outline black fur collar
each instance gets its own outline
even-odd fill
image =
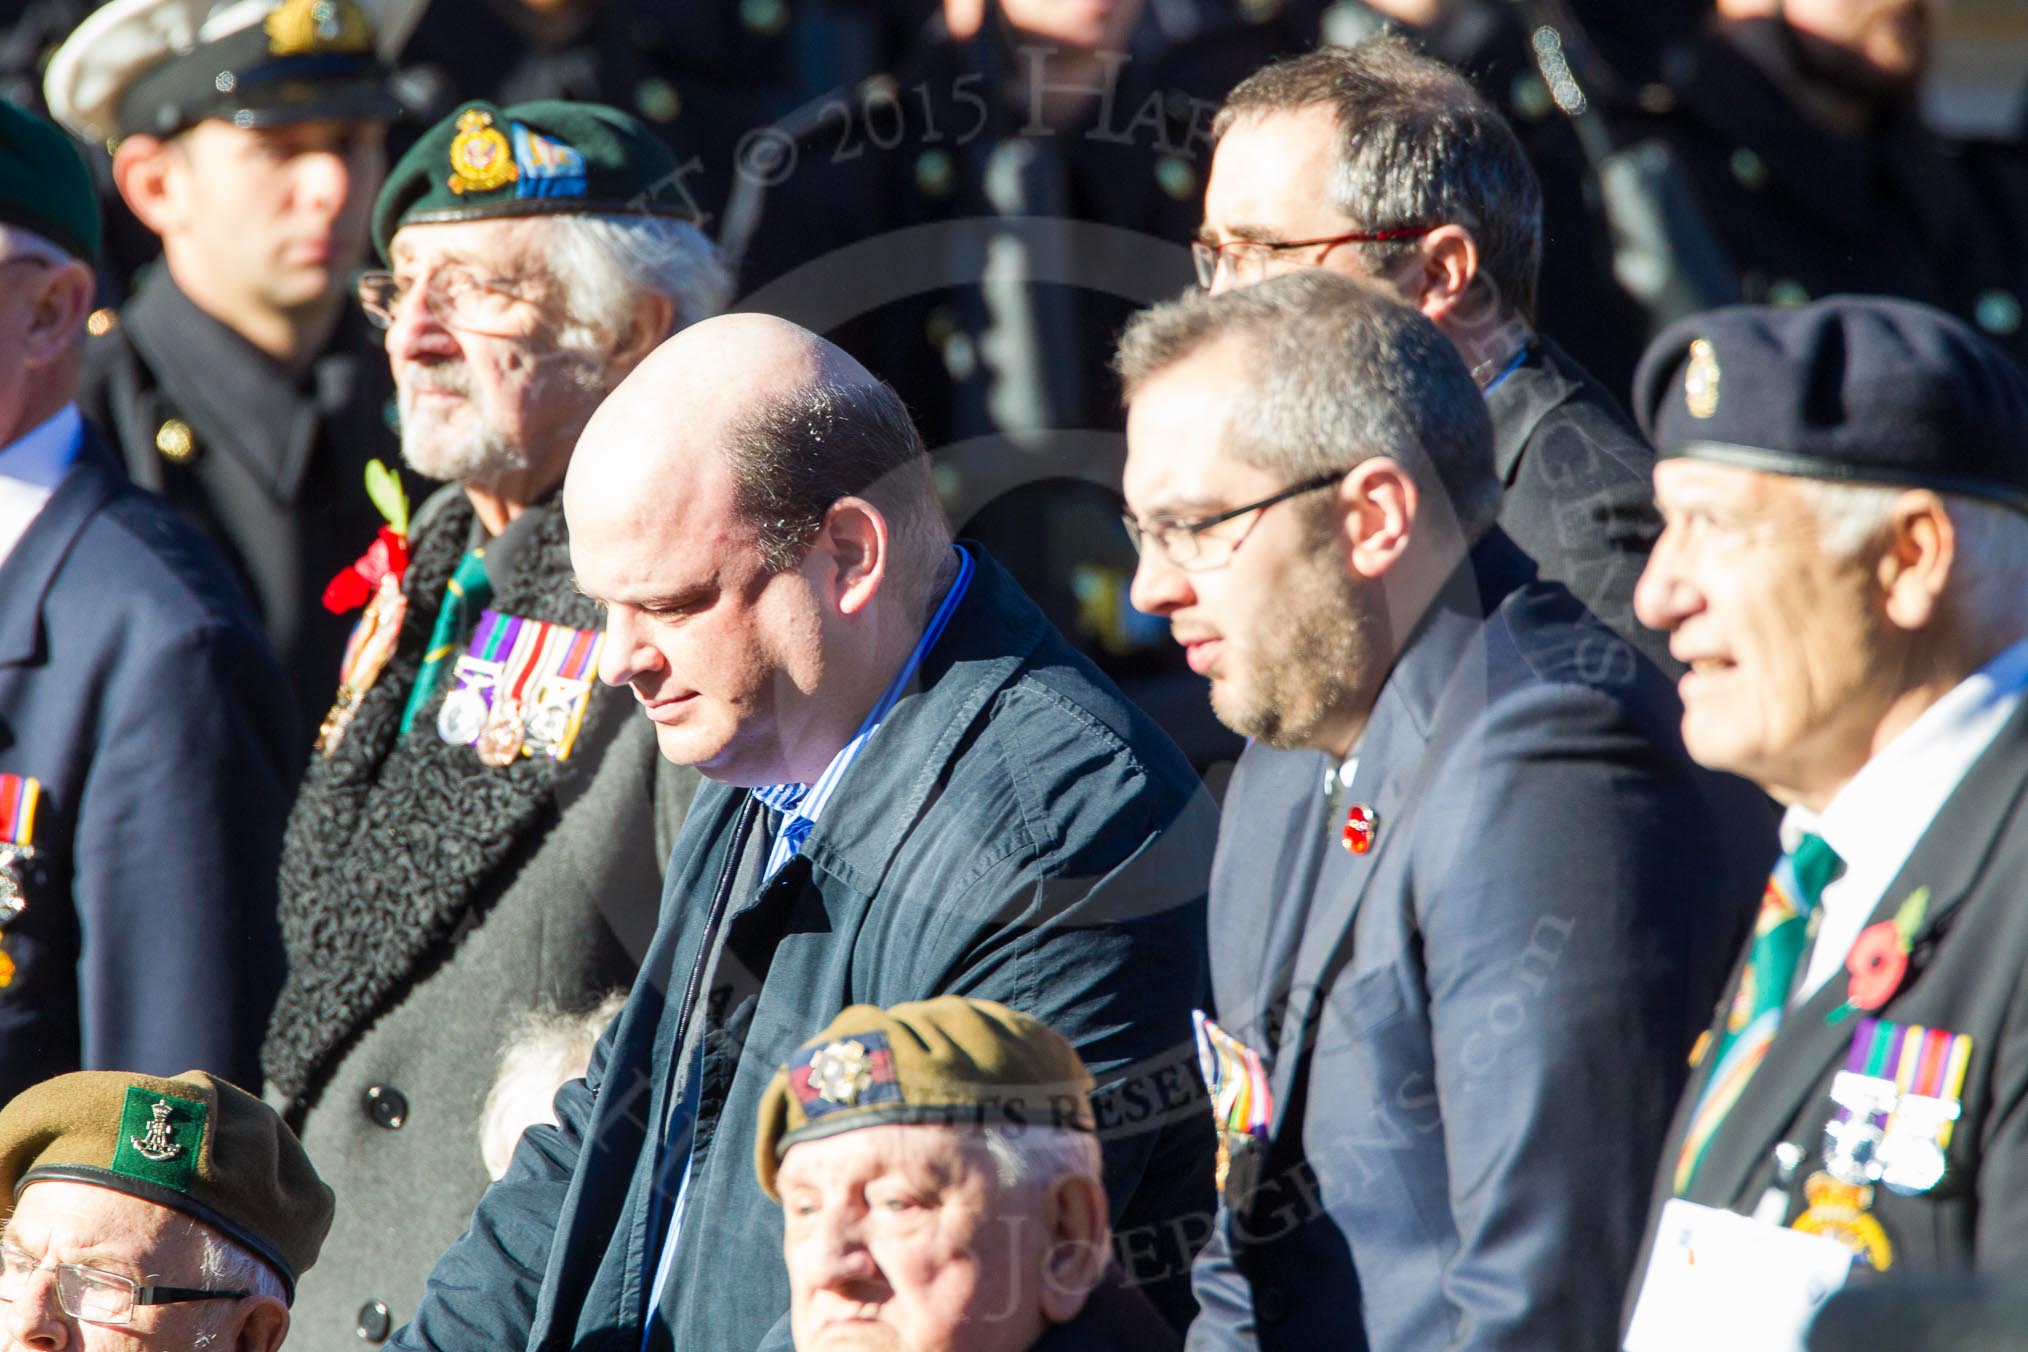
[[[404,587],[410,602],[396,651],[329,760],[314,757],[287,827],[280,874],[280,918],[290,966],[262,1051],[265,1073],[299,1110],[311,1105],[323,1074],[350,1042],[428,968],[441,960],[534,854],[559,815],[558,791],[563,781],[586,773],[632,708],[606,691],[596,690],[570,762],[525,757],[505,769],[485,766],[470,747],[447,746],[435,731],[435,695],[405,737],[397,737],[402,707],[414,683],[446,583],[473,532],[473,509],[460,495],[429,517],[417,534]],[[554,498],[530,511],[544,514],[504,583],[497,583],[492,609],[583,628],[599,628],[603,617],[573,586],[563,512]]]

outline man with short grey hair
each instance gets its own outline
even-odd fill
[[[1494,521],[1500,503],[1487,412],[1454,348],[1423,316],[1370,285],[1311,268],[1220,295],[1197,293],[1141,315],[1123,337],[1118,362],[1128,405],[1127,505],[1140,553],[1134,604],[1167,619],[1225,724],[1253,739],[1228,786],[1208,921],[1215,1005],[1197,1027],[1220,1145],[1221,1209],[1197,1268],[1192,1349],[1367,1347],[1378,1350],[1605,1348],[1618,1328],[1617,1283],[1635,1259],[1647,1188],[1691,1039],[1711,1004],[1768,854],[1763,833],[1724,820],[1724,800],[1688,760],[1673,729],[1677,706],[1659,672],[1533,567]]]
[[[291,966],[263,1052],[269,1082],[342,1202],[323,1267],[305,1287],[297,1318],[314,1343],[379,1342],[415,1310],[429,1264],[463,1229],[489,1178],[475,1147],[501,1032],[535,1006],[581,1009],[631,981],[653,926],[662,866],[695,786],[695,775],[659,760],[649,726],[595,686],[601,613],[574,585],[559,490],[578,438],[600,400],[666,335],[722,305],[728,280],[708,241],[664,199],[680,180],[665,146],[630,116],[594,105],[549,102],[504,109],[473,103],[430,130],[395,169],[374,208],[374,239],[393,269],[362,280],[361,300],[386,329],[409,465],[451,483],[408,520],[397,494],[381,494],[394,520],[326,601],[365,606],[284,847],[280,904]]]
[[[1542,246],[1542,192],[1515,133],[1466,78],[1397,37],[1382,34],[1349,49],[1328,47],[1264,67],[1233,89],[1212,125],[1218,139],[1196,245],[1199,279],[1207,289],[1223,291],[1295,267],[1320,267],[1382,282],[1429,317],[1457,348],[1485,399],[1493,424],[1494,466],[1506,492],[1500,524],[1551,579],[1563,582],[1601,619],[1669,670],[1666,646],[1632,617],[1632,590],[1659,528],[1646,483],[1654,456],[1613,396],[1534,326]]]

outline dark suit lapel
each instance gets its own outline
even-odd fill
[[[45,658],[42,619],[43,601],[79,533],[104,504],[118,492],[122,482],[115,460],[88,423],[76,460],[0,566],[0,595],[8,599],[0,609],[0,665],[21,665]]]
[[[1487,395],[1486,401],[1493,428],[1495,469],[1504,486],[1513,486],[1524,450],[1545,416],[1577,394],[1581,387],[1550,365],[1540,340],[1532,340],[1525,361]]]
[[[1729,1206],[1742,1200],[1739,1194],[1851,1043],[1855,1017],[1828,1020],[1846,1000],[1847,980],[1835,974],[1810,999],[1788,1012],[1764,1060],[1712,1140],[1690,1193],[1691,1199]],[[1868,926],[1890,920],[1918,887],[1930,889],[1929,910],[1913,938],[1915,964],[1923,960],[1927,941],[1978,883],[2000,830],[2028,783],[2028,701],[2024,701],[1951,795],[1869,917]],[[1796,1142],[1814,1150],[1815,1139]]]
[[[1532,565],[1497,527],[1475,548],[1470,561],[1455,572],[1419,625],[1381,690],[1359,748],[1359,765],[1347,803],[1369,804],[1378,819],[1372,846],[1364,856],[1328,847],[1291,975],[1290,990],[1272,1082],[1277,1132],[1290,1101],[1296,1070],[1315,1035],[1323,1003],[1338,973],[1350,961],[1356,913],[1379,866],[1411,831],[1418,798],[1443,751],[1436,717],[1445,694],[1455,683],[1473,683],[1485,660],[1480,641],[1486,617],[1508,593],[1527,579]]]

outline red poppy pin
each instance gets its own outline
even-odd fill
[[[1891,918],[1863,929],[1851,948],[1846,964],[1849,977],[1846,1001],[1829,1015],[1826,1022],[1835,1024],[1859,1011],[1877,1012],[1899,990],[1906,977],[1915,934],[1925,919],[1929,901],[1929,890],[1925,886],[1914,891]]]
[[[382,577],[392,575],[398,585],[408,564],[407,534],[409,523],[409,505],[398,476],[377,459],[366,466],[366,485],[369,497],[389,524],[379,530],[373,542],[361,557],[329,581],[321,599],[327,611],[341,615],[365,604],[374,594]]]

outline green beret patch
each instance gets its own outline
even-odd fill
[[[563,101],[534,102],[505,108],[474,100],[425,132],[391,171],[375,204],[373,230],[376,245],[385,259],[394,233],[405,224],[459,221],[550,213],[664,215],[695,221],[696,211],[682,187],[683,173],[668,146],[631,115],[601,105]]]
[[[114,1172],[187,1194],[196,1176],[208,1113],[207,1104],[151,1092],[137,1085],[126,1090],[119,1135],[111,1166]]]

